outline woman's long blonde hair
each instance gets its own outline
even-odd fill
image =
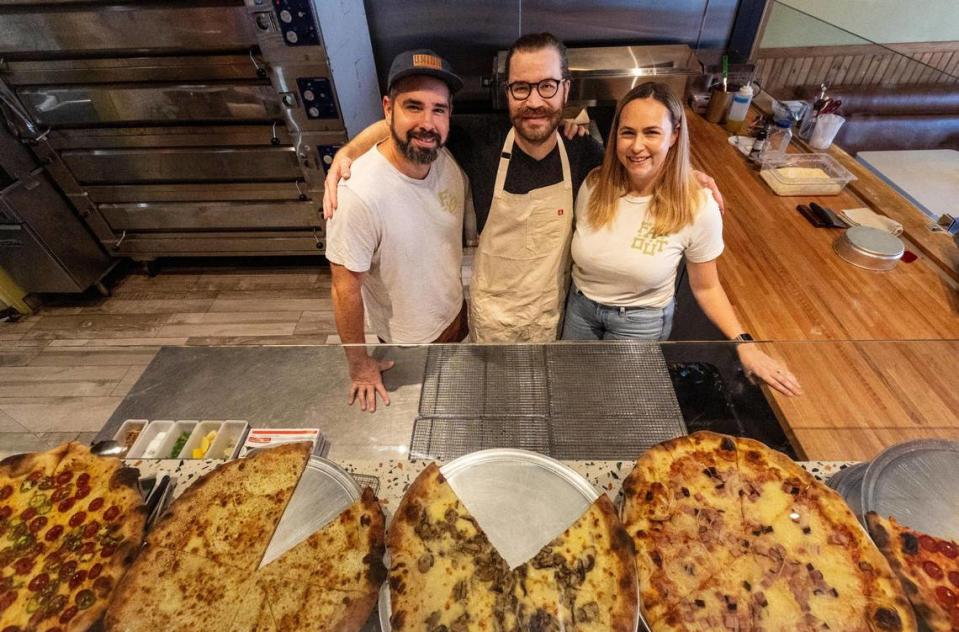
[[[630,102],[638,99],[653,98],[664,106],[669,113],[674,130],[678,132],[678,138],[671,148],[653,186],[650,213],[654,221],[653,234],[657,236],[672,234],[693,222],[693,214],[700,189],[692,175],[689,153],[689,139],[683,105],[664,83],[646,82],[630,90],[618,103],[612,124],[602,165],[589,174],[587,181],[592,190],[587,211],[587,220],[594,229],[608,226],[614,219],[619,200],[629,189],[628,175],[625,168],[618,159],[616,149],[622,110]]]

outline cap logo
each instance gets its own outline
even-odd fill
[[[442,62],[440,58],[434,55],[424,54],[413,54],[413,65],[416,67],[427,67],[442,70]]]

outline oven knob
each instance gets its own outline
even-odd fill
[[[286,32],[285,36],[288,42],[292,44],[296,44],[298,40],[298,36],[297,36],[296,32],[291,30]]]
[[[288,10],[284,9],[279,14],[281,21],[288,24],[292,22],[292,14]]]
[[[312,101],[316,98],[312,90],[306,90],[303,92],[303,96],[306,101]]]
[[[308,111],[310,116],[313,117],[319,117],[320,115],[320,111],[315,107],[310,107]]]

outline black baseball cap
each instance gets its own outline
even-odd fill
[[[455,93],[463,87],[463,80],[454,73],[450,64],[433,51],[428,49],[417,49],[403,52],[395,57],[390,67],[387,90],[390,90],[398,80],[409,76],[420,75],[432,76],[441,80],[447,84],[451,93]]]

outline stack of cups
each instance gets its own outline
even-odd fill
[[[815,126],[808,142],[811,147],[818,150],[825,150],[829,148],[842,125],[845,121],[844,117],[834,114],[824,114],[819,116],[816,120]]]

